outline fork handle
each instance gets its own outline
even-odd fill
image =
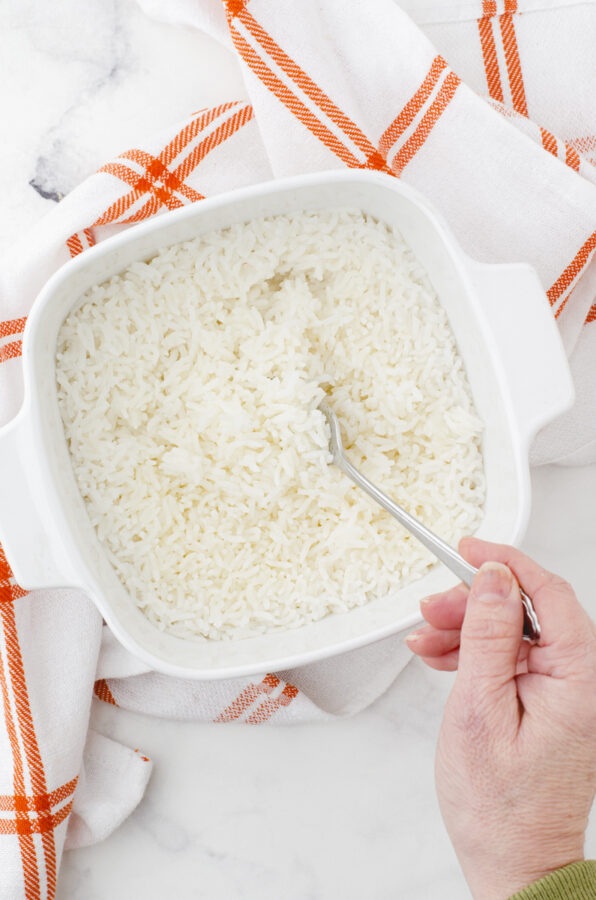
[[[371,482],[342,455],[341,459],[334,460],[341,470],[355,483],[396,519],[459,578],[470,587],[478,570],[467,562],[456,550],[436,535]],[[540,637],[540,626],[531,599],[520,587],[520,591],[524,612],[523,639],[531,643],[536,643]]]

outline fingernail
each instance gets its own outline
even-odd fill
[[[410,644],[416,643],[423,635],[421,631],[416,631],[406,636],[405,641]]]
[[[482,565],[474,580],[474,592],[478,598],[488,601],[494,601],[495,598],[506,599],[510,595],[513,585],[513,578],[509,568],[500,563],[492,562],[487,562]]]

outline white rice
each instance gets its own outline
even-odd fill
[[[353,464],[451,544],[474,530],[480,520],[485,491],[481,449],[481,426],[448,322],[424,271],[397,232],[355,210],[338,210],[254,220],[174,246],[89,290],[61,327],[57,350],[57,379],[60,407],[76,478],[99,539],[124,585],[148,618],[160,628],[182,636],[201,635],[213,639],[239,638],[299,626],[364,604],[424,575],[435,559],[330,463],[327,426],[317,406],[326,393],[341,420],[346,447]]]

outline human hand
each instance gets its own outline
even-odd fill
[[[596,629],[569,585],[514,548],[467,538],[460,543],[460,553],[480,570],[470,589],[462,585],[422,601],[421,610],[428,624],[408,638],[408,646],[430,666],[442,670],[459,670],[445,710],[436,755],[436,783],[441,812],[472,894],[478,900],[503,900],[552,871],[583,858],[583,844],[589,811],[596,791]],[[523,614],[518,582],[533,600],[542,630],[540,642],[533,647],[522,641]]]

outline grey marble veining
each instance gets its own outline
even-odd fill
[[[89,116],[89,109],[106,97],[114,94],[133,70],[136,61],[132,48],[132,24],[126,16],[126,5],[113,0],[107,2],[94,0],[86,4],[82,25],[76,10],[76,4],[72,4],[71,15],[63,19],[65,28],[57,33],[51,26],[41,28],[35,14],[36,3],[31,4],[34,10],[30,32],[33,45],[39,53],[50,57],[59,64],[61,60],[70,67],[73,73],[76,88],[65,107],[43,136],[35,166],[35,173],[29,184],[43,196],[58,199],[76,186],[89,172],[86,157],[78,151],[79,138]]]
[[[67,0],[45,5],[41,0],[6,0],[0,7],[0,63],[3,75],[1,88],[4,136],[1,147],[0,190],[2,202],[0,221],[0,254],[62,196],[111,158],[176,122],[182,121],[200,107],[246,97],[239,68],[232,54],[193,29],[161,24],[146,17],[133,0],[89,0],[85,3]]]

